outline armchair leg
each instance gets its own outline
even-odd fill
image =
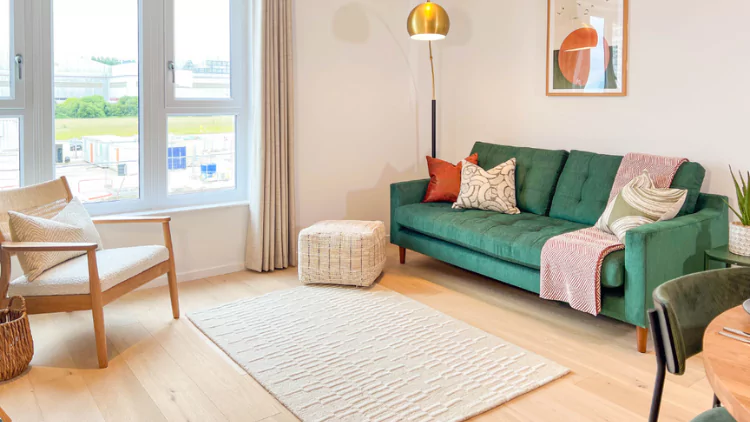
[[[170,225],[169,222],[162,223],[165,245],[169,251],[169,271],[167,275],[169,287],[173,317],[175,319],[179,319],[180,315],[178,292],[174,255],[173,248]]]
[[[637,348],[638,352],[642,353],[646,353],[647,349],[648,330],[649,329],[637,326],[636,328],[637,344]]]
[[[99,305],[93,304],[94,300],[92,294],[92,314],[93,318],[97,353],[99,368],[108,368],[108,355],[106,340],[106,334],[104,322],[103,309],[101,302],[101,295],[99,295]]]
[[[406,256],[406,249],[403,247],[399,247],[399,256],[400,264],[405,264]]]
[[[91,302],[97,352],[99,367],[103,369],[108,367],[108,360],[106,338],[103,311],[103,301],[96,257],[96,251],[90,249],[87,253],[89,276]]]
[[[179,319],[180,315],[179,303],[177,282],[176,277],[174,264],[172,261],[170,264],[170,270],[167,275],[168,277],[169,290],[170,294],[172,311],[174,319]]]

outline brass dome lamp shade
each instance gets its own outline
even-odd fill
[[[450,20],[448,15],[443,7],[428,0],[428,1],[415,7],[409,15],[407,25],[409,33],[412,39],[423,41],[435,41],[444,39],[447,35],[450,29]]]
[[[444,40],[450,31],[450,20],[448,15],[444,8],[437,4],[428,0],[413,9],[409,15],[407,22],[407,28],[412,40],[429,41],[429,48],[432,79],[432,157],[436,158],[436,111],[437,107],[434,64],[432,49],[432,41]]]

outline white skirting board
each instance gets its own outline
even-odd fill
[[[182,273],[178,272],[177,277],[178,283],[192,281],[200,279],[228,274],[246,270],[244,263],[240,262],[240,263],[229,264],[205,269],[189,271]],[[166,275],[164,275],[138,288],[138,290],[167,286],[168,283]]]

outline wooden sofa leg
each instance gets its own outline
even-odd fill
[[[399,256],[400,264],[405,264],[406,254],[406,249],[402,247],[399,247]]]
[[[646,353],[647,348],[648,332],[648,328],[644,328],[639,326],[636,327],[637,347],[638,352],[642,353]]]

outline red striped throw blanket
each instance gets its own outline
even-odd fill
[[[626,248],[615,236],[592,227],[557,236],[548,240],[543,247],[541,258],[541,274],[540,296],[545,299],[567,302],[572,308],[597,316],[601,311],[601,270],[604,259],[611,253]],[[610,202],[625,185],[645,170],[649,173],[657,188],[669,188],[679,168],[688,159],[653,156],[645,154],[630,153],[625,156],[618,170],[610,195]]]

